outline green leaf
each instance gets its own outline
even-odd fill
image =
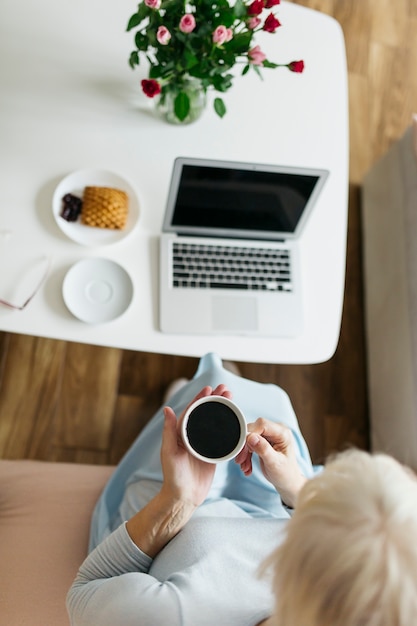
[[[242,75],[242,76],[246,74],[248,73],[246,72],[248,72],[250,68],[250,64],[248,64],[243,68]]]
[[[275,68],[280,67],[280,65],[269,61],[268,60],[264,60],[263,63],[263,67],[270,68]]]
[[[138,26],[143,20],[146,17],[150,10],[143,2],[138,5],[138,11],[134,14],[133,14],[129,20],[126,31],[127,30],[128,31]]]
[[[166,78],[173,73],[174,68],[174,64],[173,62],[162,64],[155,63],[154,61],[150,61],[151,65],[149,72],[149,78]]]
[[[194,66],[198,64],[199,60],[195,54],[187,50],[184,51],[185,69],[187,69],[188,70]]]
[[[211,31],[217,26],[221,24],[227,27],[231,27],[234,22],[236,18],[235,13],[233,9],[228,9],[222,11],[218,18],[212,20]]]
[[[236,0],[236,1],[234,5],[234,13],[237,19],[238,18],[242,18],[246,16],[247,14],[247,8],[243,1],[241,0]]]
[[[215,111],[220,118],[224,118],[223,117],[226,113],[226,107],[223,100],[222,99],[218,97],[214,99],[214,107]]]
[[[213,76],[212,81],[213,86],[217,91],[224,92],[228,90],[232,85],[233,75],[229,74],[225,76],[217,75]]]
[[[222,57],[218,57],[222,59],[222,63],[220,64],[222,68],[231,68],[235,65],[236,61],[236,54],[224,48]]]
[[[260,79],[263,80],[262,74],[260,70],[259,66],[252,64],[252,66],[253,70],[257,73]]]
[[[135,36],[135,45],[137,46],[138,50],[145,51],[147,50],[148,46],[148,40],[147,36],[139,32],[137,32]]]
[[[176,117],[181,121],[185,119],[189,113],[190,109],[190,101],[188,96],[185,92],[181,91],[176,97],[174,101],[174,109]]]
[[[227,47],[228,50],[237,53],[246,53],[250,46],[251,41],[253,36],[253,31],[249,31],[237,34],[236,34],[230,42],[228,42]]]
[[[162,0],[161,7],[165,12],[165,14],[169,14],[172,12],[170,11],[175,12],[176,8],[178,11],[177,0]],[[180,9],[180,13],[182,16],[181,10],[181,6]]]
[[[136,68],[134,67],[140,64],[139,55],[137,51],[133,51],[130,56],[129,60],[129,64],[132,69]]]
[[[129,31],[139,25],[142,20],[142,19],[139,14],[140,13],[135,13],[130,17],[126,30]]]
[[[157,79],[161,77],[163,71],[163,67],[159,65],[151,65],[150,69],[149,70],[149,78],[153,79]]]
[[[201,64],[197,64],[189,69],[188,72],[189,75],[200,79],[203,81],[207,77],[207,73],[206,69],[201,67]]]

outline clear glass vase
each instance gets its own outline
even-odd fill
[[[202,85],[200,80],[192,77],[186,77],[180,82],[170,83],[163,86],[161,94],[156,103],[156,108],[158,113],[164,120],[172,124],[189,124],[199,119],[206,106],[206,93]]]

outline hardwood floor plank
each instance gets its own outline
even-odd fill
[[[360,443],[360,447],[369,449],[369,435],[365,336],[365,328],[363,310],[364,304],[362,262],[361,215],[360,188],[351,184],[350,188],[345,295],[340,337],[337,350],[332,360],[333,367],[328,396],[326,417],[328,430],[329,415],[343,416],[349,425],[349,431],[355,433],[354,441]],[[331,446],[330,452],[340,448],[344,442],[336,438]],[[329,450],[329,441],[324,429],[325,442],[324,447]]]
[[[112,430],[113,413],[116,404],[122,354],[121,350],[106,348],[75,343],[68,343],[62,375],[62,386],[57,411],[57,427],[54,440],[54,445],[59,448],[77,448],[104,451],[108,449]]]
[[[403,78],[404,84],[404,94],[411,93],[414,100],[414,110],[417,110],[417,102],[415,98],[417,85],[417,74],[416,70],[417,54],[417,9],[416,14],[409,19],[405,42],[406,58],[406,66],[401,70],[400,74]]]
[[[7,353],[11,335],[5,332],[0,332],[0,389],[1,391],[2,380],[5,367],[6,363]]]
[[[373,155],[378,159],[384,154],[389,147],[390,143],[390,139],[386,131],[385,122],[386,112],[390,102],[391,97],[390,93],[391,87],[389,83],[394,71],[394,60],[396,51],[390,47],[378,42],[372,42],[370,49],[369,69],[370,79],[370,86],[373,97],[376,93],[380,94],[378,98],[372,97],[370,105],[370,123],[369,136]]]
[[[408,0],[408,14],[413,18],[417,18],[417,0]]]
[[[352,448],[358,448],[367,449],[363,443],[363,438],[360,432],[353,428],[350,420],[346,419],[346,415],[334,415],[330,414],[325,417],[324,424],[324,446],[327,451],[327,458],[340,451]]]
[[[398,49],[373,41],[370,47],[369,70],[369,80],[371,92],[370,109],[369,117],[370,121],[369,136],[375,161],[381,157],[389,148],[393,141],[401,136],[410,123],[412,114],[417,108],[417,88],[409,80],[407,75],[411,65],[416,68],[417,58],[417,45],[413,51],[415,57],[411,61],[409,47]]]
[[[370,36],[369,32],[374,16],[374,11],[373,0],[336,0],[333,16],[341,25],[344,34],[348,67],[348,71],[357,74],[367,77]]]
[[[350,73],[349,80],[349,111],[350,161],[349,166],[350,170],[349,177],[351,183],[360,184],[365,174],[370,168],[373,161],[373,155],[371,143],[369,140],[368,135],[370,125],[369,110],[371,93],[370,95],[369,81],[362,75],[354,73]]]
[[[292,0],[292,4],[298,4],[312,9],[329,15],[333,15],[335,10],[335,2],[338,0]]]
[[[183,377],[190,378],[194,373],[199,360],[191,357],[183,357],[172,355],[156,354],[152,355],[148,353],[128,351],[124,351],[121,366],[121,375],[119,393],[128,395],[141,393],[143,395],[151,395],[160,398],[161,400],[167,386],[174,378]]]
[[[65,351],[65,343],[42,338],[35,338],[15,334],[10,336],[1,381],[0,410],[0,457],[5,458],[42,458],[48,456],[50,441],[48,434],[53,428],[60,386],[62,367]]]
[[[370,39],[392,47],[401,48],[406,40],[408,28],[407,27],[410,14],[409,0],[396,0],[395,7],[391,0],[378,0],[378,10],[374,12],[373,17],[370,23]]]
[[[275,383],[280,385],[289,395],[303,434],[309,448],[312,459],[316,463],[322,462],[326,454],[323,445],[323,417],[326,411],[328,398],[327,399],[328,380],[332,370],[332,363],[328,362],[323,364],[295,366],[281,366]]]

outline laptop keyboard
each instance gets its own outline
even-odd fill
[[[173,242],[173,287],[191,288],[254,290],[281,291],[292,292],[292,286],[290,250],[283,249],[244,247],[178,242]]]

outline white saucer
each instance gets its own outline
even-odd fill
[[[82,321],[93,324],[110,321],[122,315],[128,309],[133,297],[133,283],[127,271],[114,261],[103,258],[88,258],[78,262],[69,269],[63,281],[63,298],[68,308],[73,315]]]
[[[117,174],[109,171],[90,169],[85,169],[74,172],[65,177],[56,187],[53,197],[52,207],[55,220],[60,229],[71,239],[82,245],[91,246],[107,245],[120,241],[130,234],[136,225],[139,217],[139,202],[135,191],[129,182]],[[62,200],[65,194],[71,193],[82,198],[85,186],[94,186],[111,187],[123,190],[128,194],[129,206],[127,221],[125,228],[121,230],[97,228],[84,225],[80,220],[73,222],[66,221],[61,215],[63,205]]]

